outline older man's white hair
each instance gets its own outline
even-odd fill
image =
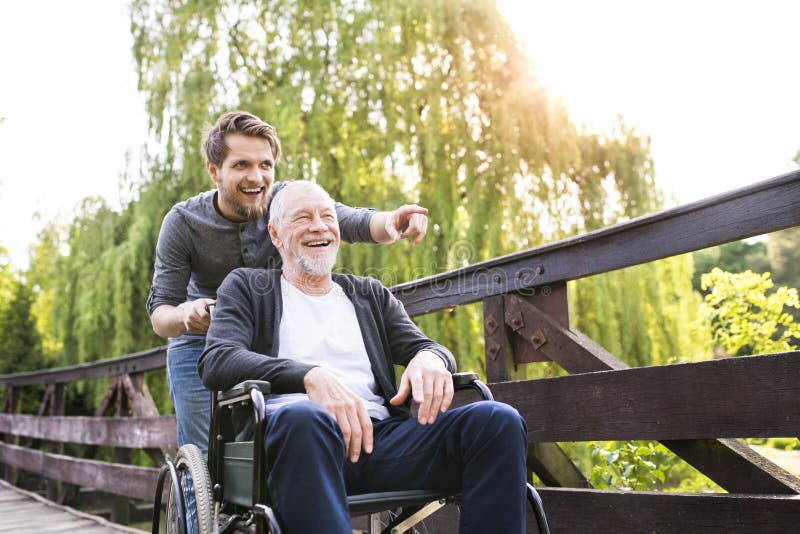
[[[309,187],[315,189],[330,201],[331,205],[334,205],[334,201],[327,191],[323,187],[316,183],[308,180],[298,180],[288,182],[274,195],[269,208],[269,223],[277,229],[280,229],[285,207],[285,195],[286,191],[303,187]]]

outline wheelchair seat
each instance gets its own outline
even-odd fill
[[[253,471],[254,441],[224,443],[223,461],[224,499],[241,506],[251,506],[253,497],[252,476]],[[407,491],[378,492],[352,495],[348,496],[349,509],[352,516],[358,516],[376,513],[389,509],[402,508],[440,501],[455,502],[452,491],[407,490]]]

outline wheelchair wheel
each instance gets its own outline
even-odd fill
[[[170,485],[166,517],[166,534],[182,534],[182,524],[185,520],[186,534],[210,534],[214,533],[210,478],[204,457],[197,446],[189,444],[181,447],[178,452],[174,462],[182,495],[176,495],[173,486]],[[183,499],[183,507],[186,511],[186,517],[180,517],[178,503],[178,499]],[[195,513],[189,512],[192,507]]]

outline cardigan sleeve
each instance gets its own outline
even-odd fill
[[[264,285],[264,281],[271,281],[271,276],[258,276],[269,271],[249,269],[236,269],[226,277],[219,289],[214,315],[207,336],[206,347],[198,362],[198,370],[204,386],[212,390],[226,390],[245,380],[266,380],[271,382],[274,393],[304,392],[303,377],[313,366],[268,354],[266,347],[271,347],[275,321],[279,320],[279,310],[275,310],[277,301],[274,297],[275,284]],[[261,349],[263,353],[252,349]]]

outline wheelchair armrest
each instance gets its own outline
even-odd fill
[[[219,392],[217,396],[217,401],[222,402],[234,400],[238,400],[239,396],[245,399],[249,398],[250,391],[253,389],[258,389],[262,394],[267,395],[271,393],[271,385],[269,381],[253,380],[249,380],[242,382],[223,392]]]
[[[471,382],[478,379],[477,373],[471,372],[459,372],[452,375],[453,383],[455,389],[460,389],[471,386]]]
[[[471,372],[461,372],[452,374],[454,389],[457,391],[467,389],[472,389],[478,392],[484,400],[493,400],[493,396],[487,385],[479,380],[477,373]]]

